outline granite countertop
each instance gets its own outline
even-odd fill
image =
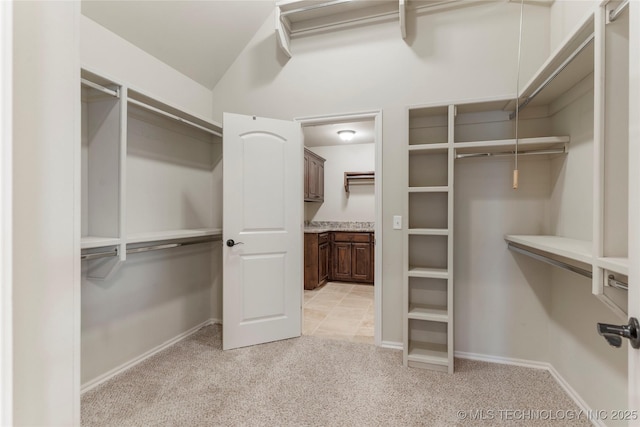
[[[321,233],[333,231],[356,232],[374,232],[374,222],[352,222],[354,221],[347,222],[311,221],[313,222],[305,222],[304,233]]]

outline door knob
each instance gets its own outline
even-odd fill
[[[629,321],[627,325],[615,325],[599,323],[597,325],[597,330],[600,335],[605,337],[605,338],[610,345],[616,347],[621,347],[622,343],[622,338],[626,338],[630,340],[631,346],[636,349],[640,348],[640,325],[637,319],[632,317]]]
[[[236,245],[245,244],[242,242],[236,242],[232,239],[228,239],[226,242],[226,244],[228,247],[232,247]]]

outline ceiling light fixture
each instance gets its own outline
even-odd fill
[[[337,132],[341,140],[346,142],[352,140],[356,132],[352,130],[341,130]]]

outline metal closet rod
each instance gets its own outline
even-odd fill
[[[81,83],[92,88],[97,90],[114,97],[119,98],[119,90],[114,90],[110,89],[98,84],[84,78],[81,78]]]
[[[518,105],[518,109],[521,110],[525,107],[544,89],[577,57],[594,39],[594,33],[591,33],[586,40],[582,42],[578,48],[548,77],[538,88],[521,103]],[[508,117],[512,120],[515,116],[515,112],[512,112]]]
[[[508,249],[528,256],[535,259],[546,263],[581,275],[592,279],[592,272],[569,264],[528,250],[515,245],[509,241],[508,245]]]
[[[615,9],[609,12],[609,21],[612,22],[616,20],[623,11],[623,10],[629,6],[629,4],[630,0],[625,0]]]
[[[170,249],[180,247],[212,242],[221,240],[221,236],[215,236],[208,239],[202,239],[195,241],[176,243],[171,243],[156,245],[143,246],[132,248],[127,248],[126,252],[127,254],[140,253],[159,250]],[[86,254],[81,254],[81,260],[90,260],[109,257],[118,256],[118,249],[116,248],[111,250]]]
[[[455,158],[458,159],[468,158],[483,157],[494,157],[513,156],[515,153],[515,151],[505,151],[501,152],[492,152],[460,154],[456,154]],[[534,155],[557,154],[566,154],[566,150],[564,147],[557,149],[539,150],[519,151],[517,155]]]
[[[221,137],[223,136],[221,133],[197,124],[170,113],[142,102],[129,97],[128,102],[146,109],[157,113],[199,129],[211,134]]]

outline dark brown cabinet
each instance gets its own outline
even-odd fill
[[[367,232],[325,232],[323,233],[305,233],[304,244],[304,289],[311,290],[324,284],[329,280],[368,283],[374,283],[374,234]]]
[[[305,148],[304,153],[304,202],[324,202],[324,167],[325,159],[312,152]]]
[[[374,279],[374,238],[372,233],[354,232],[333,232],[331,235],[331,255],[332,259],[330,276],[330,280],[343,281],[349,281],[365,283],[373,283]]]
[[[329,249],[329,233],[305,233],[304,242],[304,289],[311,290],[325,283],[329,278]]]

